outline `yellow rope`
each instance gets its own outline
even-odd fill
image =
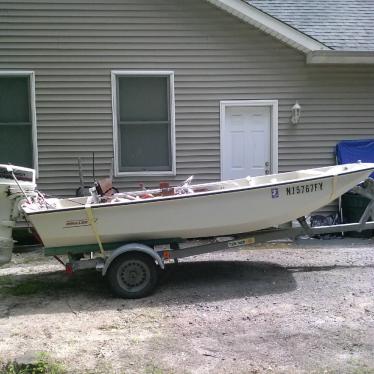
[[[100,249],[100,251],[103,257],[105,257],[105,252],[96,226],[95,219],[91,206],[92,205],[86,204],[85,207],[86,214],[88,219],[88,223],[89,223],[95,236]]]

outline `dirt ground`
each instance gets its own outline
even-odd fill
[[[69,276],[54,259],[43,258],[40,251],[15,255],[12,263],[0,269],[0,360],[32,361],[39,352],[47,352],[53,360],[60,362],[72,373],[318,373],[374,373],[374,242],[366,239],[306,240],[294,244],[278,243],[252,249],[247,248],[201,256],[168,266],[154,295],[140,300],[124,300],[113,298],[100,274],[91,271]]]

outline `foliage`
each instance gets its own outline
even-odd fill
[[[65,374],[66,372],[63,367],[59,364],[51,361],[51,360],[46,353],[40,353],[36,361],[32,363],[26,364],[17,363],[16,361],[8,362],[2,365],[0,363],[0,374]]]

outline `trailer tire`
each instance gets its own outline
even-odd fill
[[[130,252],[121,255],[113,261],[108,270],[106,276],[112,291],[116,295],[123,298],[135,299],[147,296],[153,292],[157,284],[158,277],[158,273],[154,259],[147,254]]]

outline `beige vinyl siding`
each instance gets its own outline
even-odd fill
[[[176,150],[177,177],[126,177],[115,180],[114,185],[119,188],[134,188],[141,182],[153,187],[160,179],[179,183],[193,173],[197,181],[211,181],[220,179],[219,100],[242,100],[279,99],[279,172],[334,164],[333,150],[337,140],[374,137],[374,66],[307,66],[304,55],[219,9],[203,0],[22,0],[0,1],[0,69],[9,70],[35,70],[39,160],[39,188],[47,192],[60,195],[72,195],[78,186],[77,157],[83,157],[87,181],[91,181],[91,151],[95,152],[97,177],[107,176],[113,153],[111,91],[111,70],[172,70],[175,75]],[[301,124],[295,126],[290,123],[290,110],[297,99],[302,108]]]

